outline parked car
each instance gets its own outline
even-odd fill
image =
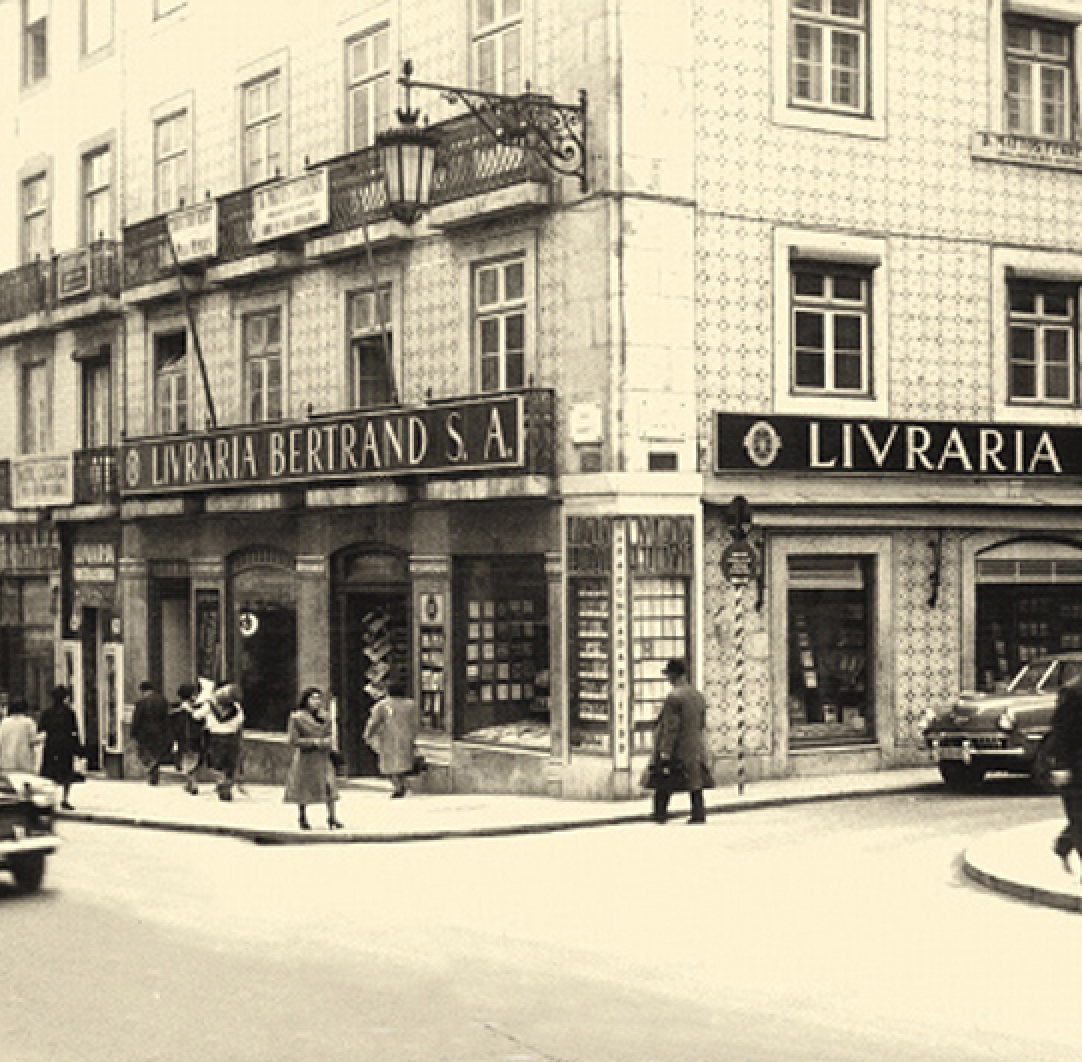
[[[10,870],[18,887],[25,891],[36,891],[43,882],[47,857],[58,848],[59,841],[54,832],[56,789],[52,782],[37,776],[12,772],[0,774],[0,868]]]
[[[930,717],[924,725],[924,739],[933,753],[945,783],[952,788],[971,788],[979,785],[987,773],[994,771],[1030,775],[1039,788],[1046,791],[1052,787],[1051,773],[1054,765],[1050,734],[1057,693],[1062,685],[1082,675],[1082,652],[1069,652],[1033,660],[1022,667],[1005,689],[991,693],[964,691],[948,710]]]

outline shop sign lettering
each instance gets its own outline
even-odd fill
[[[600,516],[578,516],[567,519],[567,553],[569,574],[604,574],[612,571],[612,518]]]
[[[252,241],[259,242],[275,239],[327,224],[329,220],[329,202],[327,170],[321,169],[305,176],[275,182],[252,191],[253,212],[252,229]]]
[[[745,471],[821,473],[867,473],[933,476],[984,476],[1007,478],[1082,476],[1082,428],[1065,427],[827,418],[716,414],[716,472]]]
[[[36,529],[16,530],[0,534],[0,572],[7,574],[34,574],[58,571],[61,563],[61,549],[57,529],[34,528]]]
[[[11,459],[12,493],[12,508],[36,508],[56,506],[71,506],[74,502],[74,483],[72,458],[70,454],[62,456],[18,457]]]
[[[235,429],[175,438],[158,438],[130,443],[122,447],[122,492],[126,495],[214,489],[259,485],[309,484],[412,474],[432,474],[517,469],[524,464],[523,398],[516,395],[415,409],[351,415],[294,424]]]
[[[693,519],[686,516],[637,516],[630,520],[630,547],[629,552],[632,569],[641,573],[656,575],[691,575],[693,568]]]
[[[116,583],[116,545],[111,542],[75,542],[72,547],[72,568],[73,580],[77,583]]]
[[[215,257],[218,253],[218,205],[215,199],[198,205],[173,212],[167,216],[168,231],[179,264]]]
[[[92,265],[89,251],[84,248],[62,254],[58,262],[58,294],[61,299],[73,297],[89,293],[91,285]]]

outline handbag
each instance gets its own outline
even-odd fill
[[[659,789],[673,791],[684,790],[689,787],[689,781],[686,769],[683,763],[673,760],[651,761],[644,770],[640,783],[643,788],[650,789]]]

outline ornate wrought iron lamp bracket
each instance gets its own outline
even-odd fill
[[[587,155],[587,93],[580,89],[578,104],[558,104],[549,95],[532,92],[527,81],[525,92],[514,96],[414,80],[412,60],[405,60],[399,82],[406,90],[405,113],[411,113],[410,96],[413,89],[424,89],[440,93],[448,102],[463,106],[498,143],[530,150],[547,168],[560,175],[578,178],[581,191],[588,191]]]

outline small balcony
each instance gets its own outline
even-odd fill
[[[52,263],[40,260],[0,273],[0,325],[46,311],[49,305],[49,294],[52,287]]]
[[[119,501],[119,488],[117,450],[114,446],[75,451],[73,456],[74,504],[79,505],[117,505]]]

